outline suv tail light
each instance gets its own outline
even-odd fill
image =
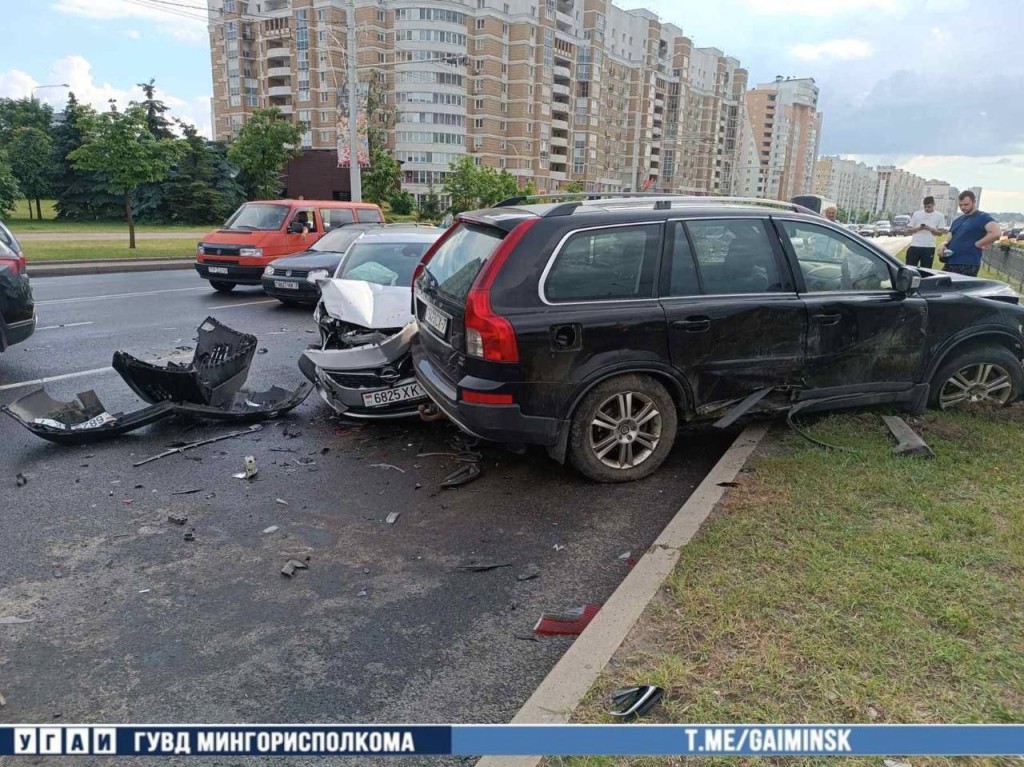
[[[0,266],[9,266],[15,275],[19,275],[26,266],[24,257],[19,255],[20,256],[4,256],[0,257]]]
[[[465,316],[466,355],[488,360],[502,362],[519,362],[517,339],[514,330],[508,319],[493,312],[490,299],[490,291],[493,283],[508,257],[532,226],[538,222],[539,218],[530,218],[517,225],[505,238],[483,266],[467,296]]]

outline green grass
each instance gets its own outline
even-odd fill
[[[195,257],[195,242],[185,239],[138,239],[136,249],[130,250],[127,246],[127,240],[111,241],[102,240],[92,241],[31,241],[23,244],[25,254],[29,263],[79,261],[111,259],[158,258],[186,258],[191,259]]]
[[[105,221],[67,221],[57,220],[53,200],[42,200],[43,220],[29,218],[28,201],[23,199],[18,201],[14,213],[3,218],[5,222],[16,234],[32,232],[72,233],[81,232],[127,232],[127,225],[124,219]],[[136,232],[170,232],[193,231],[201,235],[211,230],[216,225],[198,226],[187,224],[148,224],[140,223],[136,225]],[[32,213],[34,217],[35,206],[33,201]]]
[[[774,431],[752,464],[690,545],[666,585],[573,718],[581,722],[611,722],[605,711],[612,688],[649,682],[666,688],[664,703],[643,720],[653,723],[720,722],[1003,723],[1024,721],[1024,499],[1023,405],[1008,409],[925,415],[912,422],[937,454],[932,461],[891,456],[891,440],[877,413],[830,416],[809,428],[817,439],[858,450],[857,454],[819,449],[781,427]],[[683,764],[684,760],[554,758],[546,764],[581,767]],[[879,763],[878,759],[843,759],[843,767]],[[792,766],[823,763],[810,758],[778,760]],[[912,764],[954,764],[953,760],[914,760]],[[735,763],[723,760],[701,760],[700,765]]]

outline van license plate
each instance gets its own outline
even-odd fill
[[[226,274],[230,273],[227,267],[223,267],[209,266],[208,269],[209,273],[214,274]]]
[[[429,303],[425,303],[424,321],[436,330],[443,338],[446,334],[448,325],[449,317]]]
[[[298,282],[294,281],[287,281],[275,280],[274,283],[275,288],[284,289],[294,290],[298,290],[299,286]]]
[[[362,394],[365,407],[379,407],[398,402],[425,398],[425,394],[417,382],[405,386]]]

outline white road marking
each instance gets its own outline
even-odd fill
[[[36,306],[64,304],[88,302],[92,301],[139,297],[175,292],[185,292],[190,291],[209,290],[204,286],[198,286],[196,287],[173,289],[169,289],[121,294],[116,294],[100,296],[92,296],[50,300],[34,302]]]
[[[36,331],[57,329],[74,327],[92,325],[96,323],[89,321],[88,322],[68,323],[60,325],[37,327]]]
[[[277,303],[277,299],[272,299],[268,300],[265,300],[225,305],[210,307],[210,310],[228,309],[231,308],[255,305]]]
[[[79,377],[110,372],[114,369],[108,365],[107,367],[65,374],[28,381],[4,385],[0,385],[0,391],[35,385],[41,386],[47,383]]]

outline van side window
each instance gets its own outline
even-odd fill
[[[291,220],[292,224],[298,223],[303,224],[307,227],[308,231],[313,232],[317,231],[316,219],[313,209],[298,209],[294,214]]]
[[[727,294],[781,292],[783,288],[778,265],[763,221],[758,219],[701,219],[687,222],[686,226],[691,236],[705,294]]]
[[[321,217],[324,223],[325,232],[353,223],[354,220],[351,209],[326,208],[320,209]]]
[[[658,265],[661,224],[649,224],[582,231],[574,234],[564,243],[551,268],[546,280],[544,290],[546,298],[551,302],[643,299],[653,297]]]
[[[356,209],[357,222],[362,223],[384,223],[384,220],[379,210],[375,209]]]

